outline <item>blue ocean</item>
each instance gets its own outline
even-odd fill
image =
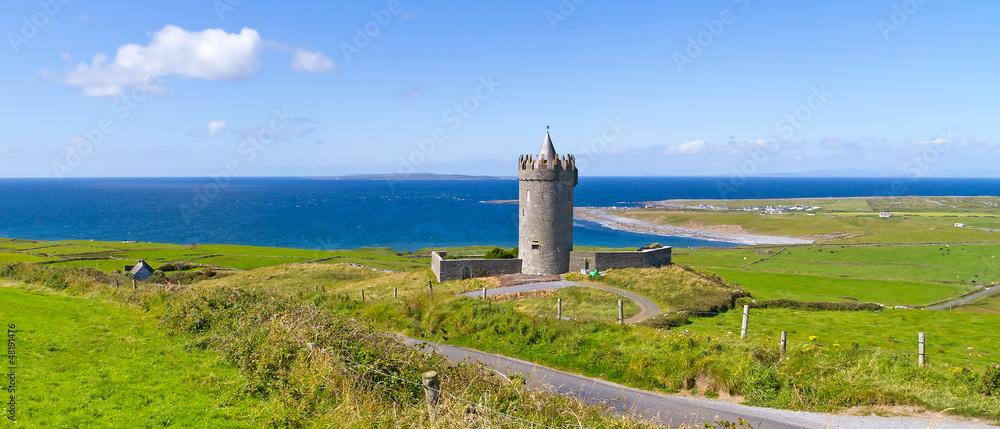
[[[236,244],[332,250],[365,247],[387,247],[405,252],[423,248],[480,244],[514,247],[518,240],[516,204],[488,204],[483,201],[517,199],[517,180],[340,180],[309,178],[235,178],[228,181],[200,178],[167,178],[117,179],[0,179],[0,236],[40,240],[89,239],[108,241],[140,241],[185,244],[199,243]],[[730,178],[638,177],[583,177],[576,189],[576,206],[636,206],[645,201],[678,198],[771,198],[912,195],[1000,195],[1000,179],[784,178],[757,177],[735,180]],[[681,237],[664,237],[614,230],[593,222],[575,220],[574,244],[588,246],[638,247],[653,242],[679,247],[730,246],[734,244]]]

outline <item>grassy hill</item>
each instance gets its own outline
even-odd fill
[[[345,301],[325,293],[302,299],[291,288],[279,293],[225,285],[171,286],[144,284],[136,290],[115,288],[108,275],[92,269],[0,265],[0,322],[17,325],[18,388],[17,423],[27,426],[111,427],[469,427],[558,427],[581,424],[591,427],[643,428],[652,426],[607,414],[602,410],[565,397],[521,389],[521,384],[508,381],[477,365],[453,365],[402,344],[396,337],[372,330],[350,318],[330,312],[322,296],[342,305]],[[431,417],[419,383],[422,371],[438,370],[445,395]],[[343,284],[369,278],[372,270],[339,266],[309,267],[341,277],[326,284]],[[303,269],[290,265],[255,274],[276,279]],[[379,273],[381,277],[395,278],[406,274]],[[284,279],[289,285],[304,278]],[[27,279],[27,284],[10,278]]]
[[[40,289],[26,290],[9,281],[1,281],[0,286],[0,322],[17,326],[18,421],[34,427],[191,427],[195,426],[228,427],[262,426],[269,418],[261,401],[236,394],[247,381],[236,367],[217,354],[198,349],[189,349],[183,340],[173,337],[159,327],[156,319],[138,311],[95,300],[53,294]]]

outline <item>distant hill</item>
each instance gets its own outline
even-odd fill
[[[488,176],[475,176],[455,174],[412,173],[405,174],[356,174],[339,176],[323,177],[314,178],[320,180],[516,180],[516,177]]]

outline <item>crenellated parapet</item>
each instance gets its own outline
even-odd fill
[[[519,163],[519,171],[518,176],[520,181],[543,182],[562,182],[574,187],[578,181],[578,175],[574,155],[564,155],[553,160],[536,158],[532,155],[521,155]]]
[[[520,170],[538,170],[542,169],[551,170],[576,170],[574,155],[563,155],[559,158],[555,160],[541,159],[535,159],[533,154],[529,154],[525,155],[521,155],[519,160]]]

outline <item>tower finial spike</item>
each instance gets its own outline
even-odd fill
[[[539,154],[539,160],[553,161],[557,160],[556,152],[550,138],[547,125],[546,134],[541,148]]]

